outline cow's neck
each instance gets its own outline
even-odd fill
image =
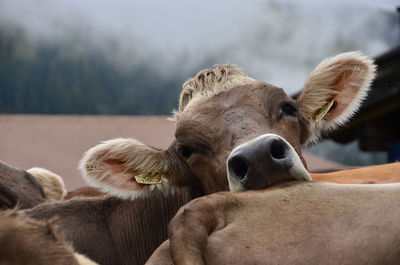
[[[179,208],[191,200],[202,195],[202,192],[196,188],[181,188],[167,193],[155,193],[150,196],[132,201],[121,201],[121,204],[113,212],[113,218],[114,222],[110,224],[111,233],[113,238],[114,245],[121,246],[116,248],[116,256],[123,258],[123,263],[128,262],[130,264],[144,264],[158,246],[168,238],[168,223],[175,215]],[[126,224],[121,226],[121,221]]]

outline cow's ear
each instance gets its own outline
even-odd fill
[[[63,200],[67,193],[63,179],[58,175],[53,172],[43,168],[35,167],[34,168],[28,169],[27,172],[34,176],[42,185],[45,195],[45,199],[50,202],[54,201]]]
[[[176,171],[172,168],[178,168],[177,163],[168,151],[156,149],[148,146],[133,139],[119,138],[103,142],[87,151],[81,161],[79,167],[88,184],[112,195],[124,198],[134,198],[145,194],[150,191],[169,188],[168,182],[177,185],[175,179],[182,176],[176,176]]]
[[[375,71],[376,67],[372,61],[358,52],[341,53],[334,57],[322,61],[309,76],[305,84],[303,91],[297,101],[302,116],[307,120],[310,125],[311,135],[307,142],[315,141],[323,131],[327,131],[332,130],[348,121],[351,117],[359,108],[362,102],[366,97],[368,93],[369,87],[375,75]]]

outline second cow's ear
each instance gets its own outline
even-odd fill
[[[63,200],[67,193],[63,179],[60,176],[53,172],[44,168],[34,167],[26,171],[36,178],[42,185],[45,195],[46,201],[51,202],[56,201]]]
[[[134,198],[146,194],[146,192],[158,189],[165,189],[169,187],[169,184],[176,185],[182,184],[175,179],[182,179],[182,176],[176,176],[176,170],[174,170],[180,162],[175,160],[168,151],[158,149],[148,146],[133,139],[119,138],[103,142],[87,151],[81,161],[79,167],[84,177],[90,186],[92,186],[112,195],[124,198]]]
[[[375,75],[375,71],[376,67],[371,60],[367,58],[358,52],[351,52],[341,54],[325,60],[321,62],[309,76],[305,84],[303,91],[297,101],[301,115],[310,123],[311,136],[307,139],[306,143],[315,141],[323,131],[328,131],[334,129],[348,121],[351,117],[359,108],[362,102],[366,97],[371,83]]]

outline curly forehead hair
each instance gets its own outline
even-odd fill
[[[190,103],[202,98],[217,94],[234,86],[255,81],[242,72],[238,66],[231,64],[225,64],[223,65],[215,65],[211,68],[202,70],[193,77],[187,80],[183,85],[179,101],[179,111],[174,113],[177,120],[179,118],[179,114],[183,112]]]

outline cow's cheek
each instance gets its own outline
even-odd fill
[[[191,161],[190,167],[197,178],[199,179],[203,186],[206,194],[210,194],[215,192],[229,190],[228,179],[227,181],[226,171],[225,160],[219,157],[211,156],[200,156]]]
[[[283,121],[276,133],[277,134],[284,138],[285,140],[289,142],[291,146],[295,149],[299,156],[301,157],[301,149],[300,145],[301,139],[301,127],[297,119],[291,118],[284,121]]]
[[[208,180],[209,178],[211,185],[212,183],[212,192],[216,192],[229,190],[229,186],[226,169],[226,161],[229,153],[227,153],[228,155],[224,155],[224,152],[221,152],[221,154],[210,161],[210,166],[208,169]]]

